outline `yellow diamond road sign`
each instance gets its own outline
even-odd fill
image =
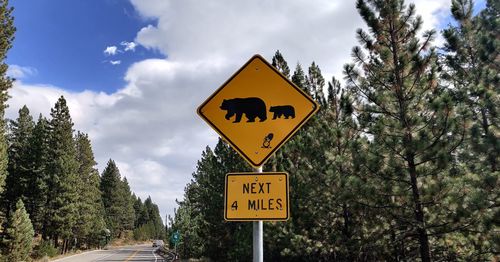
[[[269,172],[267,173],[231,173],[226,175],[225,187],[224,216],[225,220],[232,221],[246,221],[269,220],[280,221],[289,219],[289,199],[288,174],[281,172]]]
[[[198,114],[209,124],[239,153],[254,167],[262,166],[269,157],[293,135],[319,108],[318,104],[309,96],[280,73],[259,55],[255,55],[198,108]]]

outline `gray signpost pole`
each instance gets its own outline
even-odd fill
[[[259,221],[254,221],[253,224],[253,262],[263,262],[263,221],[261,220]],[[255,172],[260,173],[264,172],[261,165],[260,167],[255,169]]]

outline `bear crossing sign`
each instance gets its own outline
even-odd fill
[[[255,55],[204,102],[198,109],[198,114],[252,166],[261,167],[271,155],[280,147],[319,109],[319,105],[301,89],[296,86],[259,55]]]

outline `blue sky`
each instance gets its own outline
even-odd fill
[[[129,65],[134,62],[153,57],[164,57],[160,53],[137,46],[134,52],[120,52],[113,56],[105,55],[103,51],[109,46],[116,46],[123,51],[122,41],[133,42],[138,31],[147,24],[153,22],[140,16],[129,1],[123,0],[89,0],[79,1],[57,0],[38,0],[34,1],[14,0],[10,2],[15,9],[14,14],[17,30],[14,46],[9,52],[7,63],[34,69],[30,75],[21,80],[26,83],[43,83],[57,86],[74,91],[81,91],[86,89],[104,91],[108,93],[113,92],[125,85],[123,78]],[[112,65],[110,61],[121,61],[120,65]]]

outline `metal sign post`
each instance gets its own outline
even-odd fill
[[[253,262],[263,262],[263,222],[264,221],[260,220],[258,221],[254,221],[253,224]],[[263,170],[262,166],[255,168],[254,172],[261,173],[263,172]]]

